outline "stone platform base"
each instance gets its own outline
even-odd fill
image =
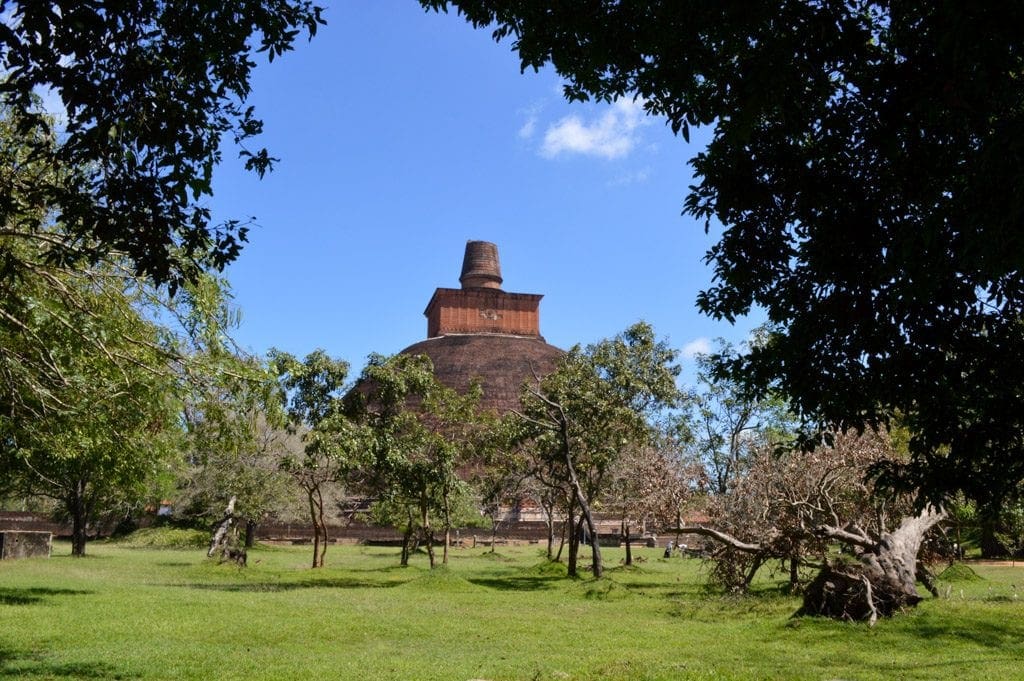
[[[0,531],[0,559],[11,559],[37,557],[50,557],[51,547],[52,536],[50,532],[28,531]]]

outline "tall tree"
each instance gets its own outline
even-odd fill
[[[256,527],[272,512],[286,505],[288,496],[294,492],[288,472],[281,469],[281,463],[295,447],[296,436],[286,431],[283,407],[279,400],[277,378],[264,363],[253,358],[230,355],[217,362],[218,371],[195,390],[185,404],[184,421],[187,433],[188,464],[177,506],[184,512],[207,518],[220,518],[230,498],[235,497],[234,514],[245,521],[245,546],[252,547]]]
[[[0,327],[0,342],[3,358],[32,358],[41,346],[45,365],[4,361],[3,406],[0,420],[0,469],[26,494],[42,495],[57,500],[72,521],[72,555],[84,556],[90,525],[101,515],[119,507],[132,511],[143,501],[147,483],[179,449],[179,394],[176,377],[167,365],[169,355],[160,343],[160,329],[142,316],[138,308],[140,289],[134,281],[100,269],[76,273],[48,272],[48,279],[22,279],[20,291],[31,304],[16,320],[8,317]]]
[[[364,426],[368,444],[371,487],[377,495],[380,514],[404,529],[401,565],[407,565],[415,538],[427,549],[431,569],[437,564],[434,549],[436,538],[433,520],[440,516],[444,536],[443,562],[447,563],[453,517],[468,493],[468,487],[458,474],[459,467],[468,461],[473,446],[478,417],[476,409],[481,393],[476,385],[464,396],[439,383],[434,375],[432,362],[424,355],[413,356],[400,354],[391,357],[371,356],[357,387],[350,395],[349,412]]]
[[[1018,189],[1024,182],[1024,7],[1017,3],[988,3],[797,0],[705,3],[589,0],[556,4],[517,0],[420,0],[424,6],[442,10],[454,5],[474,26],[491,28],[496,39],[511,38],[524,70],[550,64],[567,80],[566,97],[577,100],[640,97],[648,113],[663,117],[686,138],[692,126],[711,126],[711,142],[691,160],[697,180],[684,204],[689,215],[725,226],[720,240],[706,255],[715,279],[697,300],[705,314],[732,321],[758,305],[779,328],[769,341],[745,356],[729,359],[724,366],[756,395],[779,389],[804,419],[845,429],[885,424],[900,413],[913,432],[910,461],[890,464],[887,477],[908,487],[923,486],[933,499],[958,489],[995,506],[1024,476],[1024,242]]]
[[[135,3],[106,0],[0,0],[0,72],[0,104],[10,109],[14,125],[31,150],[34,161],[47,170],[31,185],[0,184],[0,222],[4,235],[41,245],[48,259],[62,263],[94,262],[116,253],[139,275],[174,288],[211,267],[220,268],[235,258],[246,237],[245,226],[234,220],[214,226],[208,205],[213,169],[221,160],[224,137],[235,141],[246,167],[262,175],[275,161],[265,149],[252,150],[246,145],[262,131],[262,124],[248,105],[254,51],[266,53],[271,60],[291,49],[300,31],[312,36],[322,23],[321,8],[306,0],[232,0],[224,3],[195,0],[143,0]],[[69,236],[65,239],[50,239],[50,222],[25,206],[48,206]],[[60,102],[59,124],[41,111],[37,95],[41,91]],[[0,278],[12,278],[14,252],[0,247],[4,263]]]
[[[613,466],[628,448],[648,442],[652,436],[651,420],[661,409],[675,405],[680,397],[675,381],[680,369],[675,363],[677,353],[656,337],[650,325],[640,322],[615,337],[584,348],[576,346],[563,357],[555,371],[534,385],[526,385],[522,398],[523,408],[518,414],[523,426],[523,435],[548,463],[548,469],[561,480],[570,493],[573,504],[581,510],[580,530],[585,526],[591,545],[593,575],[602,577],[603,567],[593,506],[607,486]],[[579,533],[572,531],[569,545],[569,573],[575,576]]]
[[[281,398],[285,405],[292,429],[301,434],[304,444],[302,454],[295,456],[287,455],[281,463],[304,491],[314,534],[312,568],[324,567],[324,558],[329,540],[328,521],[332,485],[341,480],[350,466],[353,452],[354,430],[343,413],[342,407],[349,367],[347,362],[329,357],[322,349],[309,354],[301,361],[287,353],[272,349],[269,360],[277,373],[282,391]]]

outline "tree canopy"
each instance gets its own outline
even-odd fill
[[[235,258],[246,237],[245,225],[235,220],[214,226],[206,199],[211,193],[211,177],[226,137],[238,145],[246,167],[262,175],[274,162],[267,149],[251,149],[246,146],[263,128],[252,107],[247,105],[254,52],[265,52],[271,60],[289,50],[301,31],[313,36],[322,21],[320,8],[308,0],[233,0],[213,3],[196,0],[143,0],[135,3],[106,0],[0,0],[0,104],[10,109],[12,120],[37,165],[47,169],[28,185],[0,183],[0,228],[5,234],[46,244],[49,259],[59,262],[96,262],[114,252],[127,258],[137,274],[174,287],[209,268],[220,268]],[[59,123],[40,109],[40,94],[60,100]],[[13,276],[11,253],[0,247],[0,278]],[[62,239],[47,238],[54,220],[67,232]],[[46,214],[32,209],[47,206]]]
[[[575,507],[580,508],[579,531],[585,529],[591,540],[593,574],[598,577],[602,576],[603,566],[592,507],[607,488],[614,468],[632,448],[650,444],[654,437],[653,422],[666,410],[678,405],[680,394],[675,381],[681,369],[676,363],[677,353],[655,335],[653,328],[645,322],[638,322],[613,338],[583,347],[577,345],[561,358],[555,371],[539,380],[536,385],[525,384],[521,397],[522,409],[512,414],[522,428],[517,438],[534,449],[538,462],[533,467],[553,485],[568,492],[572,503],[567,513],[571,526]],[[569,574],[575,576],[579,534],[574,530],[569,543]]]
[[[1024,476],[1024,278],[1020,275],[1024,254],[1020,189],[1024,181],[1024,7],[1016,3],[979,3],[801,0],[701,3],[655,0],[628,2],[597,0],[552,4],[518,0],[420,0],[423,6],[443,11],[452,5],[475,26],[492,28],[495,39],[511,38],[524,70],[550,64],[567,80],[566,97],[577,100],[635,97],[687,138],[691,126],[711,126],[711,142],[691,160],[697,178],[685,201],[685,212],[725,230],[705,258],[714,271],[712,284],[697,297],[702,312],[731,322],[758,306],[778,331],[747,355],[724,362],[723,367],[757,395],[780,390],[806,422],[840,428],[878,426],[900,416],[913,431],[910,462],[890,467],[888,481],[924,488],[933,498],[956,488],[996,503]]]

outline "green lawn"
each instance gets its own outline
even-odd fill
[[[95,543],[85,559],[71,559],[67,545],[57,545],[53,558],[0,562],[0,678],[53,679],[557,679],[977,679],[1024,678],[1024,609],[1016,595],[1024,583],[1023,567],[977,567],[982,580],[942,582],[949,598],[925,601],[916,611],[873,627],[816,620],[790,620],[799,600],[779,594],[771,581],[761,582],[754,597],[730,598],[705,591],[699,560],[663,560],[660,548],[641,551],[646,559],[638,569],[611,569],[607,580],[567,580],[543,560],[535,547],[508,547],[493,556],[480,549],[455,549],[450,569],[429,573],[421,556],[410,569],[398,569],[395,549],[331,546],[325,570],[308,570],[309,547],[252,550],[248,569],[208,564],[201,550],[134,549]],[[609,565],[615,565],[623,554],[609,550]]]

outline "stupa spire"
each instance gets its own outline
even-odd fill
[[[460,279],[462,289],[477,288],[501,289],[502,280],[497,245],[491,242],[471,240],[467,241]]]

